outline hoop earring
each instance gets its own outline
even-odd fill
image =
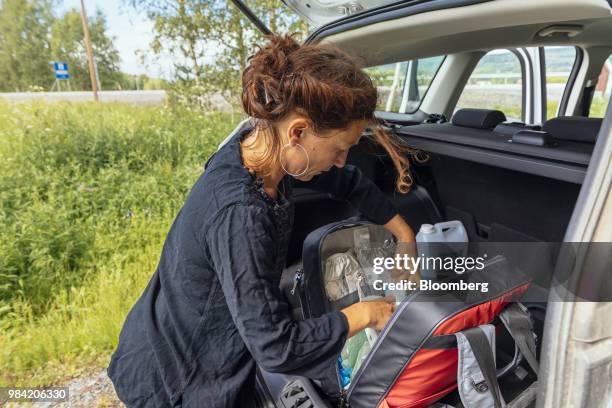
[[[292,176],[294,177],[298,177],[303,175],[308,171],[309,165],[309,157],[306,149],[300,144],[295,145],[298,146],[303,150],[306,155],[307,159],[307,164],[305,169],[301,172],[296,174],[290,172],[284,167],[282,158],[284,150],[289,146],[290,147],[292,146],[288,143],[282,147],[280,154],[281,154],[281,158],[280,163],[281,167],[287,174]]]

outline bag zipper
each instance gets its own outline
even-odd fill
[[[344,388],[342,384],[342,378],[341,378],[339,365],[340,365],[342,360],[341,357],[341,353],[337,357],[335,366],[338,384],[339,384],[339,389],[340,393],[339,394],[337,408],[349,408],[347,393],[347,389]]]
[[[298,267],[294,274],[294,282],[292,288],[290,292],[293,297],[297,293],[298,298],[300,306],[302,311],[302,315],[304,318],[308,318],[312,317],[310,308],[308,304],[305,299],[305,294],[303,290],[304,278],[304,272],[303,267]]]
[[[349,408],[349,403],[348,403],[346,390],[342,389],[338,400],[338,408]]]
[[[303,280],[304,273],[302,268],[297,268],[297,269],[294,275],[294,282],[291,291],[291,295],[295,295],[295,292],[299,285],[301,287]]]

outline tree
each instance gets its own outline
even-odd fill
[[[263,40],[263,36],[245,16],[228,0],[127,0],[136,10],[144,11],[154,23],[155,36],[151,48],[156,55],[169,54],[173,57],[175,73],[178,81],[176,88],[181,93],[190,93],[192,97],[200,102],[202,94],[223,93],[232,102],[237,103],[237,94],[240,89],[240,74],[246,66],[248,57]],[[287,12],[287,8],[276,0],[253,0],[248,4],[274,32],[296,32],[306,34],[306,24]]]
[[[55,81],[50,61],[63,61],[69,64],[70,79],[72,89],[91,89],[86,59],[81,18],[79,11],[71,10],[58,18],[53,15],[53,0],[0,0],[0,91],[8,91],[49,90]],[[114,39],[106,34],[106,19],[99,10],[89,19],[92,44],[103,89],[116,89],[122,78],[118,68],[119,55],[113,44]]]
[[[91,83],[88,68],[83,29],[80,12],[76,10],[70,10],[54,21],[51,31],[51,55],[53,60],[68,62],[71,78],[72,89],[91,89]],[[89,18],[89,23],[93,52],[97,67],[102,89],[113,89],[120,88],[120,82],[122,78],[119,67],[119,55],[113,43],[114,39],[106,34],[106,20],[101,11],[97,10],[94,16]]]
[[[49,63],[50,57],[50,37],[49,28],[53,19],[51,11],[51,3],[47,0],[1,0],[0,5],[0,90],[17,92],[35,88],[41,88],[48,89],[54,81],[50,71]]]

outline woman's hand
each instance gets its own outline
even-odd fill
[[[389,222],[384,225],[384,227],[394,234],[397,240],[396,253],[396,257],[398,256],[402,259],[406,256],[415,259],[418,255],[416,245],[416,237],[412,229],[398,213]],[[390,276],[393,281],[397,282],[401,280],[407,280],[417,282],[420,280],[420,270],[412,270],[409,266],[408,268],[398,269],[391,270]],[[413,265],[409,261],[406,265]]]
[[[414,232],[412,229],[404,220],[398,213],[383,226],[392,233],[396,237],[398,242],[409,243],[414,243],[416,239]]]
[[[363,301],[354,304],[342,310],[342,312],[347,318],[349,325],[349,331],[348,338],[367,328],[372,328],[378,331],[382,330],[395,310],[395,299],[392,297],[386,297],[382,299]]]
[[[395,298],[391,296],[389,296],[379,300],[362,301],[363,304],[368,310],[370,318],[370,325],[368,326],[378,331],[382,330],[396,309]]]
[[[401,259],[408,258],[408,262],[402,262],[402,268],[396,268],[391,271],[390,276],[393,281],[398,282],[401,280],[407,280],[417,282],[420,280],[420,270],[417,268],[413,268],[413,266],[416,262],[418,256],[417,251],[416,242],[398,242],[395,251],[395,256]]]

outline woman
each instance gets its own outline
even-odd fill
[[[304,375],[315,379],[335,371],[338,356],[347,338],[368,327],[381,330],[393,312],[394,304],[389,300],[357,303],[345,309],[302,321],[293,320],[278,288],[293,221],[293,206],[288,200],[291,183],[329,192],[337,199],[347,200],[366,216],[390,230],[402,242],[414,242],[414,234],[381,192],[353,166],[345,166],[348,149],[357,143],[367,125],[375,128],[374,137],[391,155],[399,174],[396,187],[404,191],[409,187],[408,162],[398,146],[373,122],[377,93],[370,79],[350,56],[334,47],[322,45],[299,45],[290,37],[273,37],[251,59],[243,75],[242,103],[247,114],[255,120],[255,127],[247,125],[235,132],[210,160],[176,218],[167,237],[158,267],[147,287],[128,315],[107,371],[119,396],[129,407],[250,407],[253,403],[256,364],[268,371]]]

